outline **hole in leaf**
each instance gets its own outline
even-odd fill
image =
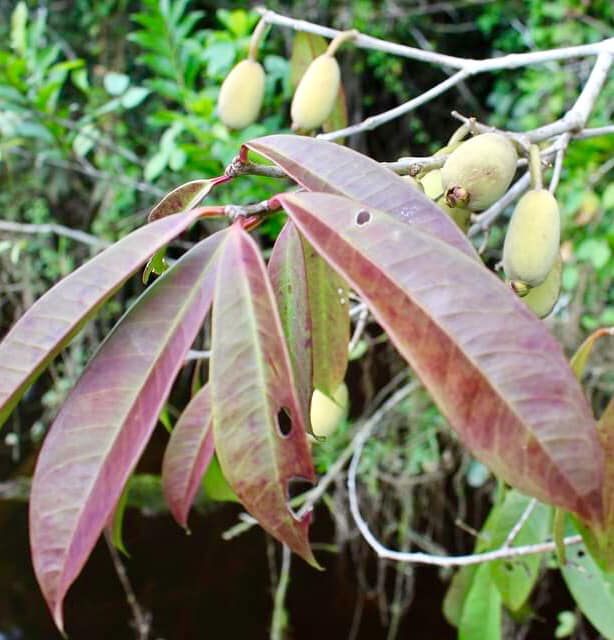
[[[372,217],[369,211],[362,209],[356,215],[355,221],[358,226],[363,226],[369,223]]]
[[[277,421],[279,433],[284,437],[289,436],[292,430],[293,423],[290,410],[284,407],[282,407],[277,414]]]
[[[504,566],[507,572],[512,572],[514,569],[514,565],[510,562],[505,562]]]
[[[583,549],[579,549],[577,552],[577,557],[580,558],[584,558],[586,554],[585,550]]]
[[[294,498],[308,491],[313,487],[312,483],[301,477],[295,477],[289,480],[287,487],[288,503],[288,507],[295,517],[299,517],[297,515],[301,505],[296,505],[293,507],[291,503]]]

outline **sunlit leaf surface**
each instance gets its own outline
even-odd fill
[[[239,226],[233,226],[224,245],[220,259],[213,306],[212,353],[210,373],[215,447],[223,473],[243,504],[265,529],[309,562],[316,565],[308,540],[309,513],[300,521],[289,511],[287,490],[289,482],[299,477],[313,483],[314,473],[299,402],[294,386],[292,369],[271,285],[259,251],[253,240]]]
[[[38,581],[58,627],[63,628],[62,604],[67,590],[81,570],[118,500],[125,484],[147,442],[178,371],[211,304],[215,272],[215,253],[225,232],[220,232],[197,245],[148,289],[117,326],[94,357],[64,404],[43,445],[34,476],[30,504],[30,533],[33,562]]]
[[[302,136],[282,135],[272,135],[252,140],[244,146],[271,160],[307,190],[343,195],[368,205],[388,212],[402,220],[410,223],[477,259],[477,255],[473,247],[454,222],[422,193],[407,182],[375,161],[355,151],[337,144]]]
[[[396,346],[428,388],[435,401],[468,448],[504,480],[524,492],[574,512],[588,521],[602,521],[601,485],[603,477],[603,455],[590,409],[559,345],[544,326],[502,282],[479,263],[428,234],[389,215],[343,197],[313,193],[279,195],[279,201],[311,243],[338,270],[361,295]]]

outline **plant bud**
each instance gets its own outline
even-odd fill
[[[562,260],[558,255],[551,269],[543,283],[529,290],[528,294],[521,299],[535,312],[538,317],[543,318],[547,316],[552,310],[558,299],[560,293],[562,276]]]
[[[349,396],[347,386],[343,382],[334,393],[332,399],[328,397],[316,389],[313,393],[311,402],[310,413],[311,428],[314,436],[319,437],[328,437],[339,425],[346,416],[349,403]]]
[[[218,101],[218,114],[223,123],[230,128],[241,129],[246,127],[255,121],[260,111],[264,95],[265,81],[265,73],[261,64],[251,59],[245,59],[237,64],[231,71],[224,81],[220,90]]]
[[[442,168],[441,172],[443,187],[448,205],[452,207],[463,206],[473,211],[480,211],[486,209],[503,195],[509,187],[516,170],[517,156],[515,148],[509,139],[499,133],[485,133],[465,141],[451,153]]]
[[[292,128],[310,130],[318,128],[323,124],[333,111],[340,85],[340,71],[338,63],[334,57],[325,53],[314,59],[305,72],[295,92],[291,107]]]
[[[530,190],[520,199],[512,216],[506,235],[503,252],[503,264],[507,278],[512,281],[519,281],[533,287],[540,285],[545,280],[553,266],[559,252],[560,234],[560,217],[557,202],[553,195],[546,189]]]

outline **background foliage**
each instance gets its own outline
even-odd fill
[[[77,2],[0,2],[0,202],[3,220],[40,225],[55,223],[87,232],[102,242],[112,242],[143,223],[148,210],[164,192],[189,179],[219,175],[243,141],[270,132],[287,132],[290,91],[288,62],[292,34],[272,29],[260,54],[267,73],[265,104],[259,123],[241,132],[228,131],[215,116],[216,95],[226,74],[245,54],[257,16],[247,10],[181,0]],[[470,551],[474,542],[455,521],[480,529],[497,491],[486,469],[461,449],[426,396],[412,395],[385,423],[364,452],[362,476],[372,498],[365,507],[372,521],[380,522],[380,536],[401,549],[417,541],[457,552]],[[592,42],[612,34],[614,10],[610,2],[557,1],[453,2],[445,3],[376,3],[368,1],[271,6],[289,14],[459,56],[473,57]],[[564,293],[549,324],[570,352],[592,328],[614,323],[614,171],[612,138],[602,137],[571,144],[557,196],[563,212]],[[444,144],[456,124],[448,115],[452,108],[505,128],[522,130],[553,121],[569,107],[588,75],[590,62],[574,60],[476,78],[418,111],[346,143],[380,160],[431,153]],[[383,627],[394,637],[406,612],[410,621],[429,583],[440,584],[436,575],[406,568],[400,573],[384,563],[374,564],[360,540],[350,531],[344,488],[341,482],[326,500],[331,516],[320,539],[333,543],[337,570],[358,585],[341,596],[363,621],[362,632]],[[72,386],[87,359],[141,286],[135,279],[80,336],[31,391],[4,434],[0,471],[6,480],[29,473],[39,441],[67,390]],[[0,334],[4,333],[38,295],[84,260],[97,248],[59,235],[5,233],[0,230]],[[340,56],[351,122],[412,98],[443,78],[441,70],[349,47]],[[369,329],[349,370],[353,418],[331,438],[314,449],[318,470],[324,473],[348,443],[353,423],[388,381],[406,376],[405,366],[375,327]],[[529,614],[506,622],[517,638],[547,628],[552,638],[560,610],[572,609],[571,637],[590,637],[589,626],[573,614],[574,604],[552,577],[539,588],[533,605],[545,621],[537,622]],[[614,390],[613,346],[603,340],[588,369],[586,384],[597,411]],[[28,627],[25,637],[42,637],[44,623],[24,615],[22,608],[39,597],[32,585],[12,591],[15,600],[0,615],[0,631]],[[271,193],[273,183],[263,177],[237,180],[214,197],[237,203],[256,202]],[[614,85],[610,80],[598,101],[589,125],[598,126],[612,123]],[[192,371],[185,371],[169,409],[171,418],[187,401]],[[430,623],[451,634],[440,615],[443,584],[428,606]],[[486,255],[493,264],[501,258],[502,230],[492,230]],[[159,446],[154,441],[140,471],[159,471]],[[281,226],[278,218],[261,228],[260,242],[266,248]],[[298,638],[306,621],[290,598],[290,616]],[[145,604],[168,625],[155,594]],[[257,578],[264,592],[268,577],[263,565]],[[267,627],[267,602],[262,602],[261,628]],[[5,522],[20,522],[20,516],[6,510]],[[145,537],[152,544],[155,527],[148,522]],[[169,254],[178,256],[186,246],[177,242]],[[131,637],[124,625],[116,637]],[[221,516],[232,523],[236,510]],[[351,615],[339,627],[351,629]],[[170,627],[160,633],[176,634]]]

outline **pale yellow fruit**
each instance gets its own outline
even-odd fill
[[[327,437],[336,429],[346,416],[349,403],[349,396],[347,386],[343,382],[334,393],[332,399],[328,397],[316,389],[313,393],[311,402],[310,413],[311,426],[313,434],[317,437]]]
[[[245,128],[254,122],[258,116],[263,102],[265,83],[265,73],[263,67],[256,61],[247,59],[238,63],[231,71],[224,81],[220,90],[218,101],[218,114],[223,123],[230,128],[237,129]]]
[[[320,127],[332,113],[339,90],[340,84],[340,71],[338,63],[334,57],[325,53],[314,59],[305,72],[295,92],[291,107],[291,116],[294,129],[312,130]]]
[[[528,294],[521,299],[541,318],[546,317],[553,309],[558,299],[561,290],[562,270],[562,261],[559,255],[555,260],[554,264],[543,283],[529,290]]]
[[[441,174],[441,169],[434,169],[425,174],[420,181],[423,187],[425,193],[431,200],[436,200],[443,195],[443,186]]]
[[[483,211],[501,197],[508,189],[516,170],[517,156],[515,148],[509,139],[499,133],[485,133],[465,141],[450,154],[441,170],[442,183],[448,206],[463,206],[473,211]]]
[[[556,200],[550,192],[544,189],[528,191],[519,201],[510,221],[505,239],[503,253],[503,265],[508,281],[518,281],[535,288],[544,281],[552,268],[559,253],[560,235],[560,215]]]

